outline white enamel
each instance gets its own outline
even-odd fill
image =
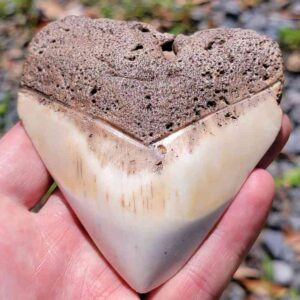
[[[146,292],[158,286],[175,274],[187,261],[194,252],[240,188],[246,178],[273,142],[280,128],[282,113],[275,96],[279,85],[274,86],[251,98],[231,107],[231,111],[238,112],[239,116],[236,120],[231,119],[218,127],[218,118],[222,113],[216,113],[161,140],[152,147],[145,146],[98,120],[88,120],[86,126],[79,126],[80,115],[55,103],[45,105],[38,102],[38,96],[31,92],[21,91],[19,95],[18,110],[26,130],[47,167],[59,185],[74,210],[101,252],[125,280],[138,292]],[[157,171],[152,168],[153,163],[157,158],[162,162],[162,168]],[[133,170],[129,168],[129,156],[137,156]],[[158,150],[163,145],[167,153],[162,153]],[[93,143],[89,142],[93,131]]]

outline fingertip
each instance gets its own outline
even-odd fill
[[[292,129],[292,124],[287,114],[283,114],[282,120],[283,126],[284,129],[285,127],[285,131],[288,133],[290,133]]]
[[[256,196],[255,198],[261,198],[261,197],[269,199],[274,197],[275,193],[275,184],[273,176],[267,171],[264,169],[258,168],[253,171],[248,178],[248,179],[245,184],[245,188],[248,189],[246,190]],[[259,190],[258,188],[259,186],[263,187]]]

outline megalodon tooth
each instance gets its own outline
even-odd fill
[[[138,292],[145,293],[162,284],[176,273],[188,261],[238,192],[247,177],[274,141],[281,127],[282,113],[279,104],[283,81],[282,57],[277,43],[250,30],[234,29],[215,29],[199,31],[189,36],[160,33],[147,24],[72,16],[49,24],[38,33],[30,43],[18,98],[18,112],[26,130],[40,156],[83,225],[101,252],[120,275]]]

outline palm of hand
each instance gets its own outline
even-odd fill
[[[31,213],[16,205],[9,199],[2,198],[1,218],[4,225],[0,230],[1,241],[0,246],[0,263],[1,267],[0,276],[0,299],[95,299],[101,295],[105,298],[112,296],[122,299],[132,299],[134,294],[125,286],[120,278],[114,273],[89,240],[81,226],[64,203],[62,195],[58,192],[50,198],[51,204],[45,210],[38,214]]]
[[[38,214],[32,213],[28,209],[38,202],[49,186],[50,177],[32,146],[21,125],[16,125],[0,142],[0,218],[1,222],[0,233],[0,299],[139,299],[138,295],[120,278],[96,249],[76,218],[72,213],[61,193],[57,190]],[[148,299],[214,299],[221,293],[243,257],[255,239],[264,222],[274,191],[272,179],[266,171],[256,170],[251,175],[230,207],[198,251],[184,268],[168,282],[148,295]],[[276,142],[266,156],[263,165],[267,164],[284,144],[290,131],[288,120],[284,118],[282,130]]]

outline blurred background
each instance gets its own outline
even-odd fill
[[[267,35],[278,41],[283,51],[286,71],[285,78],[285,87],[282,102],[283,108],[293,122],[293,132],[289,141],[279,158],[268,169],[274,175],[277,189],[274,203],[264,230],[249,254],[238,270],[222,297],[223,300],[285,299],[300,300],[300,0],[217,0],[213,1],[205,0],[142,0],[138,1],[126,0],[74,0],[70,1],[24,0],[0,0],[0,136],[18,120],[16,112],[16,96],[27,46],[32,36],[50,21],[69,15],[83,15],[93,17],[103,17],[132,20],[140,20],[150,23],[159,30],[175,33],[191,33],[197,30],[216,27],[233,27],[250,28]]]

